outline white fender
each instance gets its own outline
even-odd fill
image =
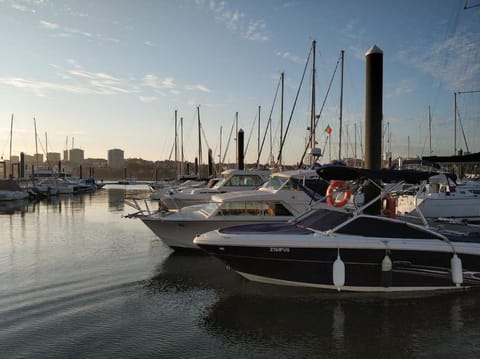
[[[455,252],[451,259],[451,271],[452,281],[458,288],[463,282],[463,272],[461,259],[458,257],[456,253]]]
[[[337,259],[334,261],[333,266],[333,283],[339,292],[340,291],[342,286],[344,286],[345,282],[345,266],[344,262],[340,259],[340,255],[338,252]]]

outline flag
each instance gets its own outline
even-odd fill
[[[327,125],[326,129],[325,127],[325,132],[329,135],[331,134],[333,130],[332,129],[330,126],[331,125]]]

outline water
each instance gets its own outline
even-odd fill
[[[0,351],[2,357],[11,358],[119,357],[126,358],[154,357],[167,358],[333,358],[385,357],[392,358],[480,358],[480,291],[471,291],[452,293],[412,295],[381,295],[320,292],[316,290],[276,287],[248,282],[239,277],[214,258],[197,255],[180,255],[171,251],[138,220],[121,218],[125,214],[135,211],[123,205],[124,196],[132,194],[120,186],[85,195],[66,197],[28,204],[21,209],[2,209],[8,213],[0,215]],[[146,195],[141,191],[135,191],[136,196]]]

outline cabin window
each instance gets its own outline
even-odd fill
[[[275,202],[271,201],[264,202],[256,201],[248,201],[244,202],[229,202],[231,203],[224,202],[221,207],[216,216],[228,216],[232,215],[237,216],[241,215],[256,216],[293,216],[291,212],[280,203]]]
[[[263,182],[261,178],[259,176],[255,175],[240,175],[238,176],[234,176],[229,179],[229,180],[225,182],[225,186],[260,186]]]

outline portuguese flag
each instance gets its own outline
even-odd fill
[[[325,127],[325,132],[329,135],[331,134],[333,130],[330,126],[331,125],[327,125],[326,129]]]

